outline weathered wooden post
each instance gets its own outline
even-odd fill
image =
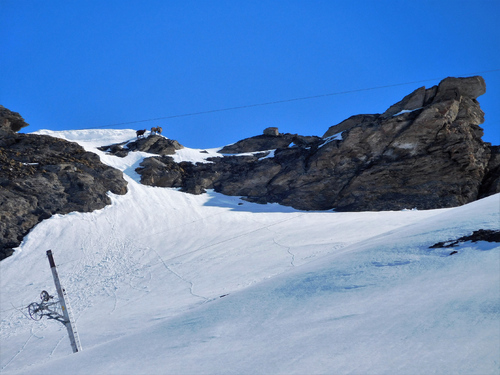
[[[47,253],[51,269],[59,299],[64,319],[63,324],[66,326],[71,344],[74,353],[82,350],[75,323],[73,319],[72,313],[67,299],[67,295],[64,288],[62,288],[60,282],[56,267],[51,250],[48,250]]]

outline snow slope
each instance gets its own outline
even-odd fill
[[[135,138],[134,130],[90,130],[43,133],[78,142],[100,156],[102,161],[124,171],[130,188],[126,196],[111,195],[113,204],[99,211],[56,216],[36,226],[12,257],[0,262],[0,372],[7,374],[198,374],[314,373],[349,374],[499,374],[500,370],[500,245],[482,242],[462,244],[455,255],[449,257],[450,249],[428,249],[434,243],[466,235],[477,229],[498,229],[500,225],[500,194],[458,208],[422,211],[344,213],[300,211],[277,205],[257,205],[211,192],[196,197],[176,190],[141,186],[134,170],[147,153],[133,153],[122,159],[98,151],[95,147]],[[69,296],[84,351],[72,355],[65,328],[59,323],[45,319],[36,322],[26,317],[26,308],[45,289],[55,295],[52,277],[45,252],[52,248],[61,280]],[[202,162],[209,154],[187,148],[175,158]]]

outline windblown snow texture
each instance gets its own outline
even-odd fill
[[[450,257],[448,248],[428,248],[434,244],[462,237],[480,229],[499,229],[500,194],[457,208],[423,211],[371,212],[344,213],[328,212],[304,212],[277,205],[257,205],[211,192],[196,196],[170,189],[142,186],[134,171],[146,153],[131,153],[123,159],[98,151],[96,147],[135,138],[135,131],[96,130],[49,133],[78,143],[100,155],[102,161],[125,172],[130,192],[123,196],[110,195],[113,203],[99,211],[55,216],[39,224],[10,258],[0,262],[0,315],[0,371],[6,374],[116,374],[279,373],[492,374],[500,372],[500,244],[488,242],[465,242],[454,248],[458,252]],[[42,290],[54,291],[52,276],[45,253],[51,248],[72,307],[84,351],[73,355],[65,329],[60,323],[43,319],[37,323],[27,318],[25,306],[36,300]],[[174,157],[198,161],[210,154],[183,148]]]

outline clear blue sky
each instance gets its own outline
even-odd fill
[[[243,106],[276,101],[428,80],[424,82],[298,101],[118,126],[137,129],[162,126],[165,135],[188,147],[204,148],[221,146],[243,138],[260,134],[265,127],[277,126],[281,132],[321,136],[329,127],[352,115],[363,113],[380,113],[418,87],[436,85],[442,78],[500,69],[500,0],[448,1],[426,1],[246,0],[211,1],[205,0],[0,0],[0,104],[21,114],[30,125],[25,132],[41,129],[78,129]],[[482,74],[487,84],[487,93],[478,99],[486,115],[484,140],[500,145],[500,70]]]

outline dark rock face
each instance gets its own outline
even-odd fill
[[[11,111],[0,105],[0,135],[9,133],[13,132],[17,132],[21,129],[29,125],[24,120],[19,113]]]
[[[256,136],[241,140],[233,144],[224,147],[218,152],[222,154],[234,154],[247,153],[261,151],[265,151],[286,148],[293,144],[307,147],[312,145],[321,143],[322,139],[320,137],[310,136],[302,136],[295,134],[286,133],[286,134],[271,135],[267,134]]]
[[[108,152],[120,157],[125,157],[130,151],[141,151],[161,155],[170,155],[175,154],[175,151],[184,148],[175,140],[171,140],[159,135],[151,135],[147,137],[139,138],[135,141],[122,143],[123,144],[116,144],[107,146],[103,146],[99,148],[102,151]]]
[[[327,138],[337,134],[341,133],[354,127],[360,124],[366,124],[371,123],[376,121],[380,116],[379,114],[362,114],[360,115],[354,115],[338,124],[330,127],[327,131],[323,136],[323,138]]]
[[[500,192],[500,146],[491,146],[491,154],[487,170],[481,186],[479,194],[479,198],[483,198],[494,194]]]
[[[483,132],[479,125],[485,120],[476,98],[487,90],[481,77],[464,78],[447,78],[437,86],[427,89],[419,88],[381,114],[354,116],[329,129],[322,138],[285,134],[255,136],[223,148],[219,153],[228,154],[258,152],[252,156],[227,156],[211,159],[209,164],[174,163],[170,157],[155,157],[145,160],[137,171],[142,177],[141,182],[152,186],[179,187],[184,191],[199,194],[210,188],[225,194],[243,196],[248,200],[261,203],[274,202],[306,210],[334,209],[344,211],[377,210],[399,210],[405,208],[427,209],[458,206],[500,191],[498,150],[481,140]],[[258,151],[275,150],[271,158]],[[342,140],[332,136],[341,132]]]
[[[490,230],[480,229],[475,231],[470,235],[461,237],[457,239],[439,242],[429,247],[430,248],[448,248],[457,246],[464,242],[469,242],[467,241],[476,242],[480,241],[491,242],[500,242],[500,230]]]
[[[39,222],[56,214],[65,214],[73,211],[88,212],[102,208],[111,202],[107,194],[108,190],[116,194],[125,194],[127,190],[127,183],[123,178],[122,172],[101,163],[98,156],[85,150],[78,144],[47,136],[15,133],[12,129],[19,127],[18,125],[9,129],[2,127],[0,137],[0,261],[13,253],[12,249],[20,244],[24,236]]]

